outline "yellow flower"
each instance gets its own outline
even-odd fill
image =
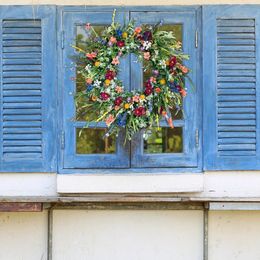
[[[145,95],[141,94],[143,95],[140,95],[140,99],[143,100],[145,99]]]
[[[160,82],[161,85],[165,85],[166,84],[166,80],[165,79],[161,79]]]
[[[128,36],[127,32],[123,32],[122,35],[122,36],[125,40]]]
[[[108,79],[105,80],[105,85],[108,86],[109,86],[111,81]]]
[[[100,62],[98,61],[96,61],[94,65],[97,67],[99,67],[100,66]]]
[[[97,99],[97,97],[95,96],[93,96],[91,97],[92,101],[96,101]]]
[[[125,109],[129,109],[130,108],[130,104],[126,103],[124,106]]]

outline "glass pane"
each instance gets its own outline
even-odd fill
[[[76,105],[76,109],[77,113],[76,117],[76,121],[93,121],[94,118],[96,118],[97,114],[87,104],[86,105],[87,101],[83,96],[82,98],[78,99],[78,103]],[[76,28],[76,46],[82,49],[85,49],[86,44],[85,43],[86,39],[89,37],[89,33],[90,32],[85,29],[85,25],[77,25]],[[84,91],[86,88],[85,81],[82,75],[78,74],[76,70],[76,92]],[[103,25],[92,25],[92,26],[98,34],[99,33],[107,26]]]
[[[76,131],[76,153],[79,154],[110,154],[115,153],[116,149],[116,140],[115,135],[110,136],[104,138],[106,131],[105,129],[99,128],[98,129],[88,128],[80,129],[82,128],[77,128]]]
[[[162,127],[158,129],[157,127],[154,127],[151,134],[147,140],[144,140],[144,153],[179,153],[183,152],[183,131],[181,127],[170,128],[166,127]]]
[[[160,28],[161,31],[171,31],[175,34],[176,40],[182,42],[182,25],[180,24],[170,24],[166,25],[162,25]],[[173,111],[172,112],[172,118],[176,120],[184,119],[183,118],[183,114],[181,110],[176,113],[177,111],[175,110]],[[152,74],[150,69],[146,69],[148,70],[143,71],[143,81],[144,83],[149,79]],[[147,67],[147,61],[144,61],[143,66],[146,67]]]

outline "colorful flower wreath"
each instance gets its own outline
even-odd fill
[[[135,133],[143,129],[148,129],[156,124],[159,125],[159,121],[164,118],[170,127],[173,127],[172,111],[178,111],[182,109],[182,100],[186,95],[186,91],[184,83],[184,79],[190,70],[182,64],[184,59],[188,59],[188,55],[183,54],[181,50],[181,43],[176,40],[173,32],[159,31],[160,24],[154,26],[146,25],[135,27],[135,23],[131,21],[127,24],[123,26],[115,22],[115,12],[114,12],[111,25],[98,34],[90,24],[86,24],[85,29],[89,36],[85,41],[77,39],[77,45],[72,47],[77,51],[77,72],[84,81],[85,86],[84,90],[78,92],[75,99],[78,113],[91,111],[93,115],[92,121],[96,122],[105,121],[108,130],[106,136],[117,133],[122,129],[126,129],[126,137],[129,141]],[[122,82],[118,77],[119,70],[120,58],[131,53],[135,54],[140,62],[145,65],[144,70],[151,72],[149,79],[145,82],[143,90],[137,90],[127,91]],[[79,107],[79,103],[84,104]]]

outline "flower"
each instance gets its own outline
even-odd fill
[[[90,53],[87,53],[86,56],[87,58],[92,60],[92,59],[96,58],[97,54],[94,52]]]
[[[94,87],[93,85],[88,85],[86,89],[87,91],[91,91]]]
[[[132,101],[133,99],[133,101],[138,103],[140,98],[138,97],[140,96],[137,95],[133,96]]]
[[[104,100],[105,101],[109,99],[110,95],[109,94],[105,92],[101,92],[100,95],[101,100]]]
[[[110,114],[106,119],[105,122],[107,126],[109,126],[113,123],[115,119],[114,116]]]
[[[123,87],[119,86],[117,86],[116,85],[115,90],[117,93],[122,93],[123,91]]]
[[[176,65],[177,62],[177,58],[174,56],[170,58],[169,63],[169,67],[172,68]]]
[[[167,120],[168,124],[171,128],[174,128],[173,121],[171,117],[170,116]]]
[[[137,107],[139,108],[135,108],[134,111],[134,115],[138,117],[141,116],[145,115],[146,111],[144,107]]]
[[[130,104],[128,103],[127,102],[124,106],[125,109],[129,109],[130,108]]]
[[[136,34],[140,34],[142,30],[142,28],[140,27],[136,27],[134,31]]]
[[[100,87],[101,81],[97,80],[95,80],[93,85],[96,87]]]
[[[105,83],[106,86],[109,86],[111,82],[111,80],[107,79],[106,79],[104,83]]]
[[[89,23],[88,22],[85,26],[86,31],[87,30],[90,30],[91,28],[91,24]]]
[[[156,83],[156,78],[154,77],[150,77],[149,81],[153,83]]]
[[[120,97],[117,97],[114,102],[114,103],[116,106],[120,106],[123,101],[123,99],[120,95]]]
[[[120,106],[115,106],[114,108],[117,112],[120,108]]]
[[[147,96],[150,95],[153,91],[153,89],[151,88],[146,88],[144,92],[146,96],[147,94]]]
[[[140,97],[141,100],[144,100],[145,99],[145,95],[141,94]]]
[[[117,46],[121,48],[125,46],[125,42],[123,41],[118,41],[117,44]]]
[[[98,61],[97,61],[93,64],[97,67],[101,66],[100,65],[100,62]]]
[[[97,99],[97,97],[95,96],[93,96],[92,95],[91,100],[95,102]]]
[[[151,47],[152,43],[148,41],[144,41],[143,43],[143,47],[146,51],[147,50]]]
[[[155,77],[159,75],[159,71],[157,70],[153,70],[152,72]]]
[[[113,43],[112,44],[117,42],[117,39],[115,37],[111,36],[109,40],[109,42]]]
[[[143,33],[143,37],[144,41],[151,41],[152,39],[152,32],[150,31],[146,31]]]
[[[89,63],[87,66],[86,64],[85,70],[88,71],[91,69],[91,65]]]
[[[123,32],[122,35],[123,38],[126,39],[128,35],[127,32]]]
[[[182,97],[186,97],[187,93],[185,89],[182,89],[179,91]]]
[[[114,59],[113,57],[112,64],[115,65],[119,65],[120,63],[119,58],[117,55]]]
[[[86,81],[87,84],[92,84],[93,80],[91,78],[87,78]]]
[[[122,37],[122,30],[118,29],[116,30],[116,34],[118,37]]]
[[[147,88],[152,88],[152,85],[150,81],[148,81],[150,80],[146,81],[145,86]]]
[[[155,92],[158,93],[162,92],[161,91],[161,90],[158,86],[156,89],[155,87]]]
[[[166,80],[164,78],[160,80],[160,84],[163,85],[167,84],[166,83]]]
[[[182,65],[179,65],[179,67],[184,74],[188,73],[189,69],[188,71],[188,68]]]
[[[111,80],[113,80],[115,76],[115,72],[111,70],[108,70],[106,73],[105,78]]]
[[[149,60],[150,58],[150,52],[144,52],[144,54],[143,55],[145,60]]]

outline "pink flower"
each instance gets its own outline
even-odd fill
[[[94,81],[90,78],[87,78],[86,81],[87,84],[90,84]]]
[[[136,35],[137,34],[141,33],[142,29],[141,27],[136,27],[135,30]]]
[[[113,57],[112,64],[115,65],[119,65],[120,63],[118,56],[114,58]]]
[[[117,112],[120,108],[120,106],[115,106],[114,108]]]
[[[117,46],[121,48],[125,46],[125,42],[123,41],[118,41],[117,44]]]
[[[132,100],[135,102],[139,102],[139,98],[140,100],[139,96],[135,95],[136,96],[133,96]]]
[[[90,30],[91,28],[90,22],[89,24],[88,22],[85,26],[86,31],[87,30]]]
[[[116,85],[115,90],[117,93],[122,93],[123,92],[123,88],[121,86],[117,86]]]
[[[150,58],[150,52],[144,52],[144,54],[143,55],[145,60],[149,60]]]
[[[155,83],[156,83],[156,78],[154,77],[150,77],[149,81],[150,79],[150,82]]]
[[[123,98],[121,97],[117,97],[114,102],[114,103],[116,106],[120,106],[123,101]]]
[[[187,93],[185,89],[182,89],[179,91],[182,97],[186,97]]]
[[[105,122],[107,126],[109,126],[113,123],[115,119],[114,116],[110,114],[106,119]]]

